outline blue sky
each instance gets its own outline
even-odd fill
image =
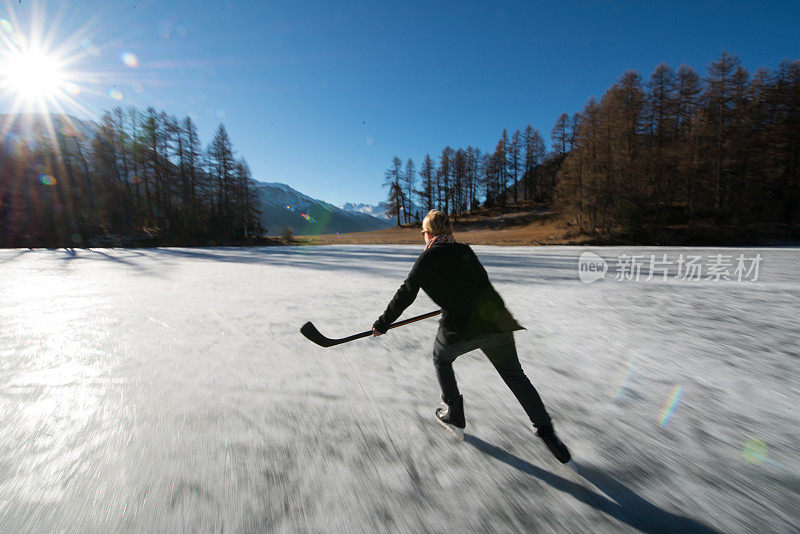
[[[782,58],[800,59],[800,2],[426,2],[216,2],[91,1],[23,2],[4,3],[0,17],[14,23],[14,31],[27,32],[32,17],[41,21],[54,46],[81,52],[68,71],[80,74],[79,116],[94,118],[114,105],[152,106],[179,116],[192,115],[206,144],[220,121],[227,126],[237,152],[248,160],[257,180],[284,182],[309,195],[337,204],[347,201],[375,202],[384,198],[383,174],[394,155],[420,162],[427,152],[437,155],[445,145],[492,149],[503,128],[522,129],[529,123],[540,130],[549,144],[549,133],[559,113],[580,111],[590,95],[600,96],[627,68],[639,71],[646,79],[658,63],[691,65],[701,71],[725,49],[737,55],[751,72],[762,65],[775,69]],[[12,102],[6,97],[0,100],[0,113],[9,112]],[[133,67],[123,61],[123,53],[133,54],[137,61]]]

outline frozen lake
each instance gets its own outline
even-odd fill
[[[433,420],[439,393],[430,357],[437,321],[431,319],[334,348],[317,348],[297,332],[310,319],[325,334],[337,338],[371,328],[423,246],[332,246],[204,249],[0,250],[0,532],[51,531],[459,531],[658,532],[663,531],[790,532],[800,524],[800,286],[798,249],[726,249],[555,247],[474,247],[507,305],[527,330],[515,334],[522,364],[542,397],[585,478],[556,462],[527,426],[525,414],[484,356],[477,352],[461,356],[454,366],[465,401],[467,440],[458,443]],[[588,284],[578,279],[578,256],[589,249],[610,263],[605,279]],[[704,268],[700,281],[678,275],[678,259],[694,256]],[[761,257],[756,280],[753,269],[738,282],[735,269],[738,255]],[[615,279],[625,272],[625,256],[642,255],[641,279]],[[422,292],[403,318],[437,309]],[[712,274],[730,257],[729,281]],[[663,263],[648,281],[651,255]]]

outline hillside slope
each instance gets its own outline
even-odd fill
[[[256,187],[263,223],[267,229],[267,235],[280,235],[288,225],[295,235],[333,234],[384,229],[391,225],[388,221],[378,219],[367,214],[347,212],[329,203],[305,195],[282,183],[263,183],[259,182]]]
[[[0,114],[0,124],[2,128],[0,132],[0,143],[12,146],[22,141],[32,148],[36,147],[42,139],[55,139],[59,136],[77,136],[92,140],[96,133],[98,128],[94,122],[79,119],[71,115],[63,114],[19,113],[17,114]]]

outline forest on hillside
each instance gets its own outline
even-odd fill
[[[104,114],[95,131],[87,132],[67,115],[49,115],[12,117],[8,120],[30,121],[27,125],[17,125],[25,135],[13,135],[10,123],[4,129],[0,151],[0,247],[14,247],[155,244],[194,244],[244,242],[263,234],[254,184],[246,160],[237,158],[225,126],[220,125],[208,146],[202,145],[193,122],[188,116],[182,120],[151,108],[142,111],[132,107],[125,110],[117,107]]]
[[[800,60],[783,60],[774,72],[762,67],[751,75],[736,56],[725,52],[708,66],[703,77],[692,67],[682,64],[676,71],[664,63],[657,66],[646,82],[636,71],[628,71],[598,99],[591,97],[581,113],[561,114],[551,131],[552,150],[546,151],[541,133],[530,125],[509,135],[504,129],[493,151],[484,152],[474,147],[442,149],[437,162],[427,153],[418,172],[413,160],[395,157],[385,174],[391,213],[400,219],[405,201],[411,198],[427,209],[435,208],[456,215],[484,205],[493,206],[526,199],[553,203],[564,217],[588,235],[624,234],[644,236],[665,226],[728,225],[738,229],[752,224],[769,224],[777,228],[796,229],[800,212]]]

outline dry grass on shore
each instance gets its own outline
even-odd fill
[[[568,227],[561,221],[549,219],[540,219],[528,223],[507,225],[501,220],[494,224],[486,220],[456,224],[454,228],[454,237],[460,242],[473,245],[490,245],[513,246],[555,244],[585,244],[589,239],[585,236],[578,236],[573,228]],[[419,225],[411,227],[394,227],[382,230],[341,234],[326,234],[315,236],[296,236],[296,240],[299,244],[308,245],[352,244],[418,244],[422,242]]]
[[[756,225],[738,226],[696,222],[694,226],[678,225],[644,228],[637,234],[625,233],[621,227],[614,233],[592,236],[580,233],[574,224],[570,224],[564,216],[554,212],[550,204],[528,201],[507,204],[504,208],[480,208],[468,213],[458,215],[454,224],[454,235],[458,241],[473,245],[519,246],[542,245],[659,245],[682,246],[800,246],[800,234],[798,230],[779,225]],[[296,236],[291,244],[304,245],[355,244],[419,244],[423,242],[420,232],[420,224],[374,231],[340,234],[326,234],[314,236]]]

